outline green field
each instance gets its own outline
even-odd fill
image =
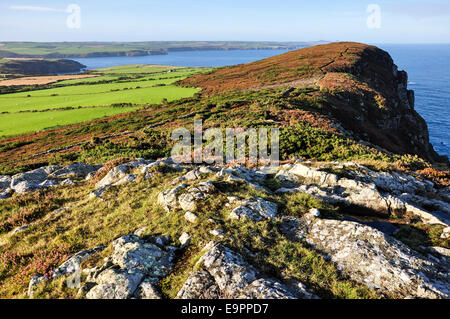
[[[163,100],[172,101],[194,95],[198,90],[194,88],[185,88],[177,86],[173,83],[195,73],[208,71],[210,69],[190,68],[178,68],[163,66],[141,66],[133,65],[91,71],[91,73],[100,75],[99,77],[64,81],[52,84],[52,88],[41,89],[33,88],[28,91],[0,95],[0,136],[7,136],[37,131],[63,125],[73,124],[135,110],[144,105],[161,103]],[[127,107],[117,107],[117,104],[127,104]]]
[[[132,111],[138,109],[138,107],[97,107],[95,108],[86,108],[70,110],[65,110],[42,112],[13,113],[0,115],[0,135],[13,135],[33,131],[39,131],[65,125],[73,124],[122,113]]]

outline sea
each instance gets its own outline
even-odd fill
[[[409,78],[409,88],[415,91],[416,100],[415,109],[428,123],[431,143],[439,154],[450,156],[450,44],[435,45],[429,44],[424,45],[386,44],[376,44],[380,48],[389,52],[400,69],[408,72]],[[287,52],[287,50],[207,50],[203,51],[187,51],[171,52],[167,55],[161,55],[130,57],[106,57],[73,59],[87,66],[87,69],[96,69],[124,65],[147,64],[195,67],[219,67],[252,62]]]

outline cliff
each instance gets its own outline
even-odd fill
[[[414,92],[407,88],[408,78],[407,73],[399,70],[388,53],[376,47],[358,43],[343,42],[316,46],[298,50],[252,63],[219,69],[211,74],[202,74],[182,81],[183,85],[202,87],[207,95],[220,94],[237,90],[260,90],[266,88],[286,87],[299,88],[309,87],[319,89],[323,101],[322,105],[324,113],[333,117],[348,131],[352,132],[354,137],[371,143],[398,154],[416,154],[429,161],[447,161],[435,152],[429,141],[428,129],[425,121],[414,109]]]

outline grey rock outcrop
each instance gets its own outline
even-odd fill
[[[247,263],[242,256],[234,252],[230,249],[220,244],[212,242],[205,247],[205,254],[199,259],[198,266],[202,270],[192,272],[188,279],[178,293],[176,298],[183,299],[211,298],[228,298],[232,299],[239,298],[265,299],[269,298],[286,299],[298,298],[301,295],[296,295],[288,286],[277,280],[265,277],[253,266]],[[301,297],[305,298],[313,298],[314,296],[305,290],[305,294]]]
[[[434,262],[419,253],[414,251],[399,241],[371,227],[356,222],[320,219],[315,217],[310,213],[302,218],[285,217],[283,230],[288,235],[295,234],[296,238],[303,240],[322,253],[330,260],[335,263],[338,269],[354,280],[377,290],[381,293],[397,297],[410,298],[450,298],[449,272],[448,264]]]
[[[123,299],[132,298],[155,299],[159,298],[160,296],[154,285],[162,278],[168,274],[173,265],[174,253],[169,249],[158,246],[150,241],[146,241],[135,235],[128,235],[117,239],[112,244],[113,252],[109,260],[101,269],[97,270],[88,278],[89,284],[94,286],[86,293],[86,298],[91,299]]]
[[[273,219],[276,217],[278,209],[278,204],[265,200],[261,198],[257,198],[252,200],[244,201],[240,206],[236,208],[230,213],[229,217],[232,219],[250,219],[254,221],[260,221],[266,219]]]
[[[87,175],[92,174],[102,167],[101,165],[92,165],[80,163],[63,166],[49,166],[43,167],[27,172],[17,174],[11,177],[7,176],[0,176],[0,199],[7,199],[14,192],[20,194],[24,194],[32,192],[36,190],[46,188],[58,186],[65,186],[73,184],[73,178],[86,178]],[[4,189],[9,190],[6,193]]]
[[[424,194],[432,194],[439,195],[440,191],[434,188],[433,183],[426,181],[422,182],[407,174],[393,173],[380,173],[372,171],[362,166],[353,163],[335,164],[333,169],[340,169],[350,166],[355,166],[358,170],[348,170],[348,177],[341,177],[332,173],[298,163],[289,171],[277,176],[283,181],[289,180],[293,183],[297,183],[297,187],[277,189],[277,193],[290,192],[300,192],[309,194],[331,204],[338,204],[351,207],[356,210],[369,210],[379,214],[388,215],[394,212],[412,213],[420,218],[424,222],[430,224],[441,224],[445,226],[450,226],[450,204],[444,201],[433,198],[427,198]],[[299,186],[300,177],[303,185]],[[292,178],[293,174],[298,178]]]
[[[216,191],[216,189],[213,183],[209,181],[205,182],[201,182],[195,185],[191,186],[184,184],[179,185],[174,188],[161,192],[158,196],[158,200],[159,204],[163,206],[166,211],[169,212],[175,209],[180,208],[186,211],[194,211],[197,209],[197,205],[198,201],[202,201],[212,194]]]

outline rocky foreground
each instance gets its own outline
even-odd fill
[[[303,282],[277,274],[268,274],[232,248],[227,246],[229,235],[224,229],[224,223],[241,222],[259,223],[266,220],[276,221],[283,236],[290,242],[302,242],[322,255],[335,266],[344,277],[373,290],[381,297],[410,298],[450,298],[449,266],[450,250],[442,247],[410,247],[396,238],[397,225],[389,219],[380,219],[394,215],[409,215],[425,224],[442,226],[441,238],[449,240],[450,232],[450,194],[448,188],[437,188],[432,182],[404,173],[376,172],[355,163],[315,163],[302,160],[276,168],[272,167],[248,168],[241,166],[195,166],[174,164],[169,158],[156,161],[136,160],[110,168],[96,184],[87,201],[100,201],[109,188],[121,188],[153,178],[155,168],[170,169],[180,173],[165,185],[157,198],[158,204],[168,214],[182,214],[186,224],[196,224],[200,229],[198,207],[209,198],[217,196],[227,187],[236,183],[243,184],[264,195],[253,198],[229,196],[223,204],[229,208],[228,217],[221,223],[210,219],[215,228],[208,230],[211,240],[203,244],[197,261],[177,293],[176,298],[321,298],[316,293],[319,289],[311,289]],[[165,235],[154,236],[146,234],[145,227],[114,240],[109,244],[95,247],[75,254],[54,270],[51,276],[34,276],[29,285],[28,296],[33,297],[35,289],[43,283],[80,273],[83,278],[77,297],[94,299],[162,298],[158,283],[175,269],[180,261],[178,256],[191,245],[192,235],[186,232],[177,240]],[[53,188],[81,183],[94,178],[102,166],[76,164],[63,167],[51,166],[20,174],[0,177],[3,199],[15,193],[22,194],[44,188]],[[282,214],[279,204],[266,198],[287,193],[304,193],[329,205],[338,205],[344,213],[341,217],[331,217],[314,207],[297,216]],[[108,252],[102,265],[91,268],[82,268],[82,262],[100,251]],[[9,236],[25,231],[30,225],[12,231]],[[277,182],[277,187],[267,188],[268,179]],[[381,220],[368,221],[360,216],[371,216]],[[53,218],[62,212],[65,208],[53,213]],[[247,255],[258,254],[248,250]]]

